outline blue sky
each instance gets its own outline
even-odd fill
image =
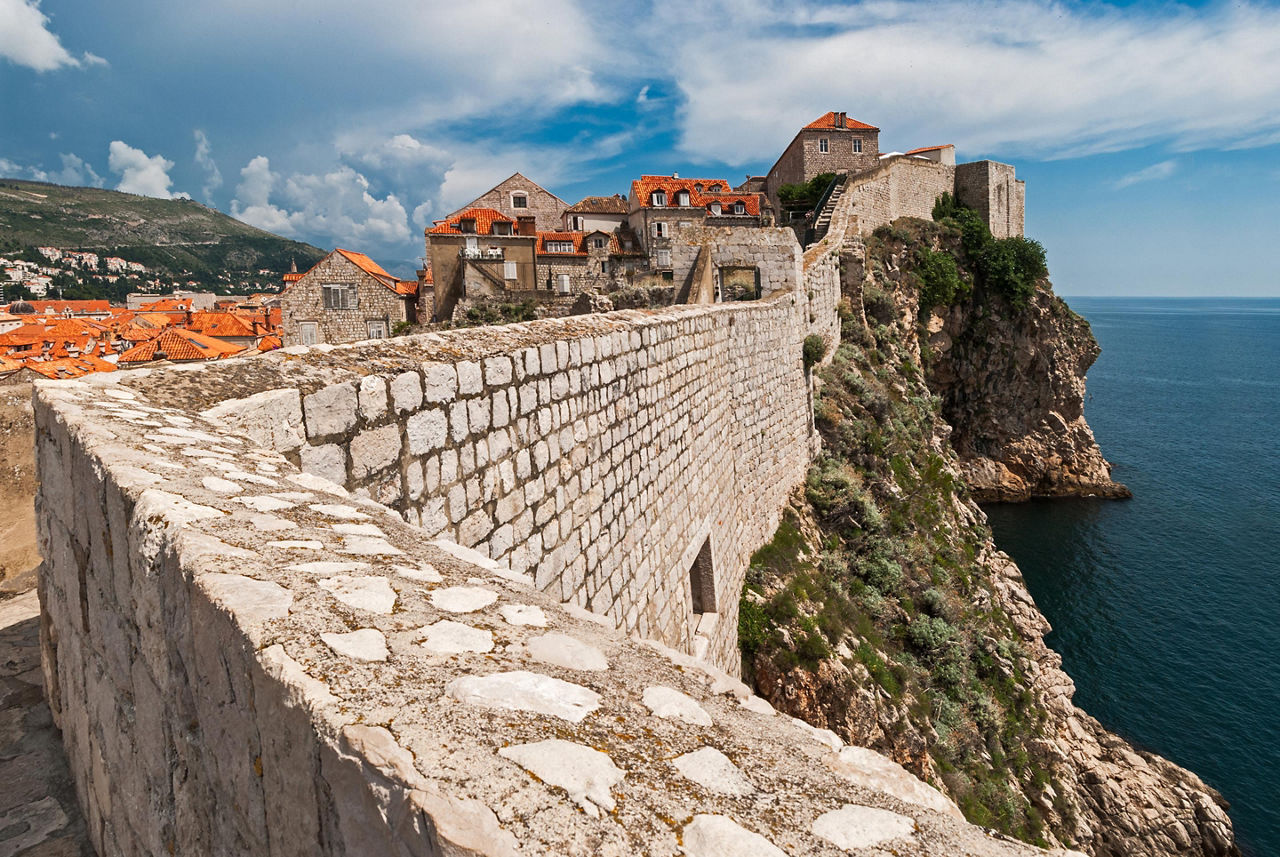
[[[1274,4],[1058,3],[1001,0],[861,3],[656,0],[623,4],[569,0],[386,0],[361,4],[335,0],[207,0],[199,4],[160,4],[138,0],[0,0],[0,175],[101,186],[154,195],[186,194],[264,228],[319,245],[357,248],[406,273],[422,252],[422,228],[518,169],[571,202],[585,195],[625,192],[632,177],[648,172],[740,179],[766,170],[799,126],[834,108],[880,127],[884,152],[952,141],[962,160],[989,157],[1014,163],[1027,183],[1027,232],[1046,244],[1057,290],[1062,294],[1280,295],[1280,277],[1271,261],[1280,225],[1280,7]]]

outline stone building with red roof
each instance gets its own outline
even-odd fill
[[[749,178],[741,190],[762,188],[775,217],[782,211],[778,191],[783,185],[803,183],[828,172],[841,177],[827,203],[827,211],[806,212],[806,225],[815,226],[820,237],[823,222],[841,195],[852,193],[859,231],[865,234],[904,215],[929,219],[934,203],[941,194],[948,193],[979,213],[997,238],[1024,234],[1025,183],[1016,178],[1014,166],[988,160],[957,164],[954,145],[948,144],[881,153],[878,128],[851,118],[845,112],[831,111],[802,127],[764,178]]]
[[[418,284],[417,280],[401,280],[391,275],[364,253],[336,248],[281,293],[281,337],[285,346],[323,343],[336,344],[389,337],[397,324],[418,322]]]
[[[767,222],[762,211],[762,194],[734,191],[724,179],[688,179],[677,176],[644,175],[632,182],[628,202],[628,224],[646,252],[649,269],[667,279],[681,279],[680,272],[674,271],[672,250],[682,232],[707,226],[735,226],[758,227]]]
[[[480,208],[495,210],[515,223],[524,217],[532,217],[536,230],[553,230],[561,227],[563,213],[568,206],[566,202],[517,171],[508,178],[466,205],[446,216],[445,220],[451,220],[461,215],[468,209]]]

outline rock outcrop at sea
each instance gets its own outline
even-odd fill
[[[937,309],[925,321],[930,354],[928,384],[943,399],[943,416],[954,430],[950,440],[960,460],[959,470],[977,501],[1021,501],[1036,497],[1096,496],[1116,499],[1132,496],[1127,488],[1111,479],[1111,464],[1105,460],[1084,415],[1085,375],[1101,352],[1088,324],[1048,289],[1039,289],[1024,308],[1017,310],[1001,299],[965,303]]]
[[[1025,585],[1019,567],[995,546],[977,501],[1076,496],[1129,497],[1129,490],[1115,481],[1084,416],[1085,374],[1101,352],[1087,324],[1042,282],[1023,308],[994,295],[931,310],[919,308],[918,287],[906,269],[911,247],[887,242],[870,249],[850,242],[843,249],[847,336],[876,357],[876,377],[855,377],[853,361],[825,376],[828,383],[864,391],[864,398],[928,403],[930,392],[941,400],[925,428],[925,443],[965,485],[968,495],[941,488],[931,502],[942,512],[933,529],[972,547],[972,575],[963,618],[953,618],[987,641],[994,676],[1030,693],[1040,724],[1026,747],[1002,749],[1029,753],[1044,767],[1052,784],[1010,781],[1044,822],[1044,838],[1098,857],[1239,856],[1225,799],[1193,773],[1153,753],[1133,747],[1073,703],[1075,685],[1043,638],[1051,629]],[[778,709],[886,755],[924,779],[946,790],[947,776],[933,751],[943,738],[926,695],[907,689],[890,693],[850,649],[869,638],[865,616],[848,629],[855,643],[842,643],[813,666],[796,666],[796,659],[757,653],[747,665],[748,680]],[[812,505],[798,497],[792,513],[814,570],[840,538]],[[843,462],[883,513],[902,492],[893,477],[854,457]],[[831,440],[860,415],[826,411]],[[908,654],[894,665],[887,632],[877,656],[894,667],[913,661]],[[802,619],[825,609],[819,600],[799,604]],[[779,636],[794,648],[796,627],[784,627]],[[892,597],[884,597],[880,617],[898,609]],[[938,581],[925,563],[923,589]],[[765,593],[747,593],[765,604]]]

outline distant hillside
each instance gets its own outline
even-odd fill
[[[95,188],[69,187],[11,179],[0,179],[0,252],[10,252],[33,246],[50,246],[117,256],[174,276],[187,275],[203,281],[234,272],[255,272],[261,268],[283,273],[295,259],[299,270],[305,270],[325,255],[323,251],[308,244],[286,239],[243,223],[192,200],[164,200]]]

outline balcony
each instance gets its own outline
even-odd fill
[[[460,258],[472,260],[503,260],[504,256],[504,251],[500,248],[469,248],[465,247],[460,249],[459,254]]]

